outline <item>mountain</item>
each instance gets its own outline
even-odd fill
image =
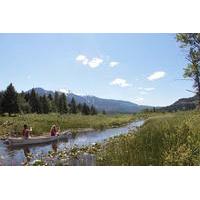
[[[49,90],[45,90],[42,88],[34,88],[35,92],[40,96],[52,94],[50,95],[54,95],[54,92]],[[32,89],[31,89],[26,92],[27,93],[31,93]]]
[[[178,100],[174,103],[168,106],[160,108],[160,110],[165,111],[173,111],[184,110],[188,110],[195,109],[197,104],[197,97],[195,94],[195,96],[187,98],[182,98]]]
[[[67,93],[69,94],[66,94],[68,102],[70,102],[73,97],[77,103],[85,103],[90,106],[92,105],[96,106],[95,107],[98,111],[102,111],[104,110],[108,113],[131,113],[140,111],[147,108],[150,108],[150,106],[139,105],[131,102],[126,101],[109,99],[105,99],[93,96],[85,95],[87,96],[82,96],[71,93]],[[45,90],[42,88],[34,88],[36,92],[37,93],[42,96],[42,95],[46,95],[50,94],[54,95],[54,92],[49,90]],[[30,93],[32,91],[30,90],[26,92]]]
[[[105,99],[93,96],[78,96],[73,94],[69,94],[68,97],[69,101],[72,97],[74,97],[76,101],[82,103],[84,102],[91,106],[92,105],[94,105],[98,111],[100,111],[104,110],[109,113],[131,113],[140,111],[146,108],[150,108],[148,106],[144,106],[138,105],[134,103],[126,101],[109,99]]]

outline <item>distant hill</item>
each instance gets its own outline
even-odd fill
[[[126,101],[109,99],[105,99],[93,96],[86,95],[84,96],[77,95],[72,93],[67,93],[69,94],[66,94],[68,102],[70,102],[73,96],[77,103],[85,103],[89,105],[89,106],[94,105],[98,111],[102,111],[104,110],[108,113],[129,113],[138,112],[142,110],[148,108],[152,108],[149,106],[140,105],[130,102]],[[46,95],[50,94],[54,95],[54,92],[49,90],[45,90],[42,88],[34,88],[36,92],[37,93],[42,96],[42,95]],[[30,90],[26,92],[30,93],[32,91]]]
[[[195,94],[195,96],[187,98],[182,98],[178,100],[174,103],[168,106],[160,108],[161,110],[166,111],[173,111],[184,110],[188,110],[195,109],[197,104],[197,97]]]

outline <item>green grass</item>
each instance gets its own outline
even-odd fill
[[[76,115],[68,115],[50,114],[46,115],[44,114],[38,115],[40,114],[28,114],[26,115],[20,115],[15,117],[1,116],[0,119],[0,136],[5,136],[11,133],[15,133],[17,135],[21,135],[22,129],[23,129],[23,125],[26,124],[31,127],[33,128],[32,136],[33,135],[41,135],[49,132],[52,125],[55,124],[61,128],[61,132],[63,130],[70,129],[74,130],[74,131],[79,128],[87,128],[102,129],[110,127],[119,126],[127,123],[133,120],[138,116],[134,115],[127,115],[123,114],[115,115],[101,115],[101,114],[93,116],[87,116],[78,114]]]
[[[191,112],[181,112],[170,114],[160,115],[159,113],[157,116],[151,117],[146,121],[145,125],[138,130],[137,134],[131,133],[127,135],[117,137],[109,140],[109,142],[102,146],[101,150],[97,153],[97,157],[98,165],[167,165],[200,165],[200,112],[196,111]]]

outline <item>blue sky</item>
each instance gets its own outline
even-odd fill
[[[52,90],[71,91],[77,94],[86,95],[92,95],[104,98],[126,100],[140,104],[161,106],[171,104],[179,98],[192,96],[186,90],[192,88],[192,82],[188,81],[176,81],[182,77],[183,69],[187,63],[183,52],[176,43],[175,34],[0,34],[0,65],[1,71],[0,90],[4,90],[11,81],[18,91],[24,90],[25,91],[33,87],[41,87],[45,89]]]

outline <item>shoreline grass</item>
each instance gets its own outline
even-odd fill
[[[101,149],[97,154],[97,160],[98,165],[112,165],[116,166],[120,165],[131,166],[144,166],[148,165],[159,166],[167,165],[168,166],[174,166],[184,165],[182,166],[200,165],[200,124],[199,126],[200,118],[200,113],[197,111],[189,111],[185,112],[170,113],[165,115],[159,115],[149,118],[142,127],[138,130],[137,134],[130,133],[127,135],[120,136],[109,140]]]
[[[33,114],[21,115],[13,117],[3,116],[0,117],[0,136],[7,136],[11,134],[16,136],[20,136],[24,125],[25,124],[33,128],[32,136],[35,136],[44,134],[49,133],[51,126],[55,124],[63,131],[69,129],[75,132],[79,129],[91,128],[94,129],[102,129],[121,126],[130,122],[137,118],[137,115],[128,114],[106,115],[101,114],[92,116],[87,116],[78,114],[76,115],[70,114],[72,115],[61,115],[52,113],[47,115],[43,114]]]

